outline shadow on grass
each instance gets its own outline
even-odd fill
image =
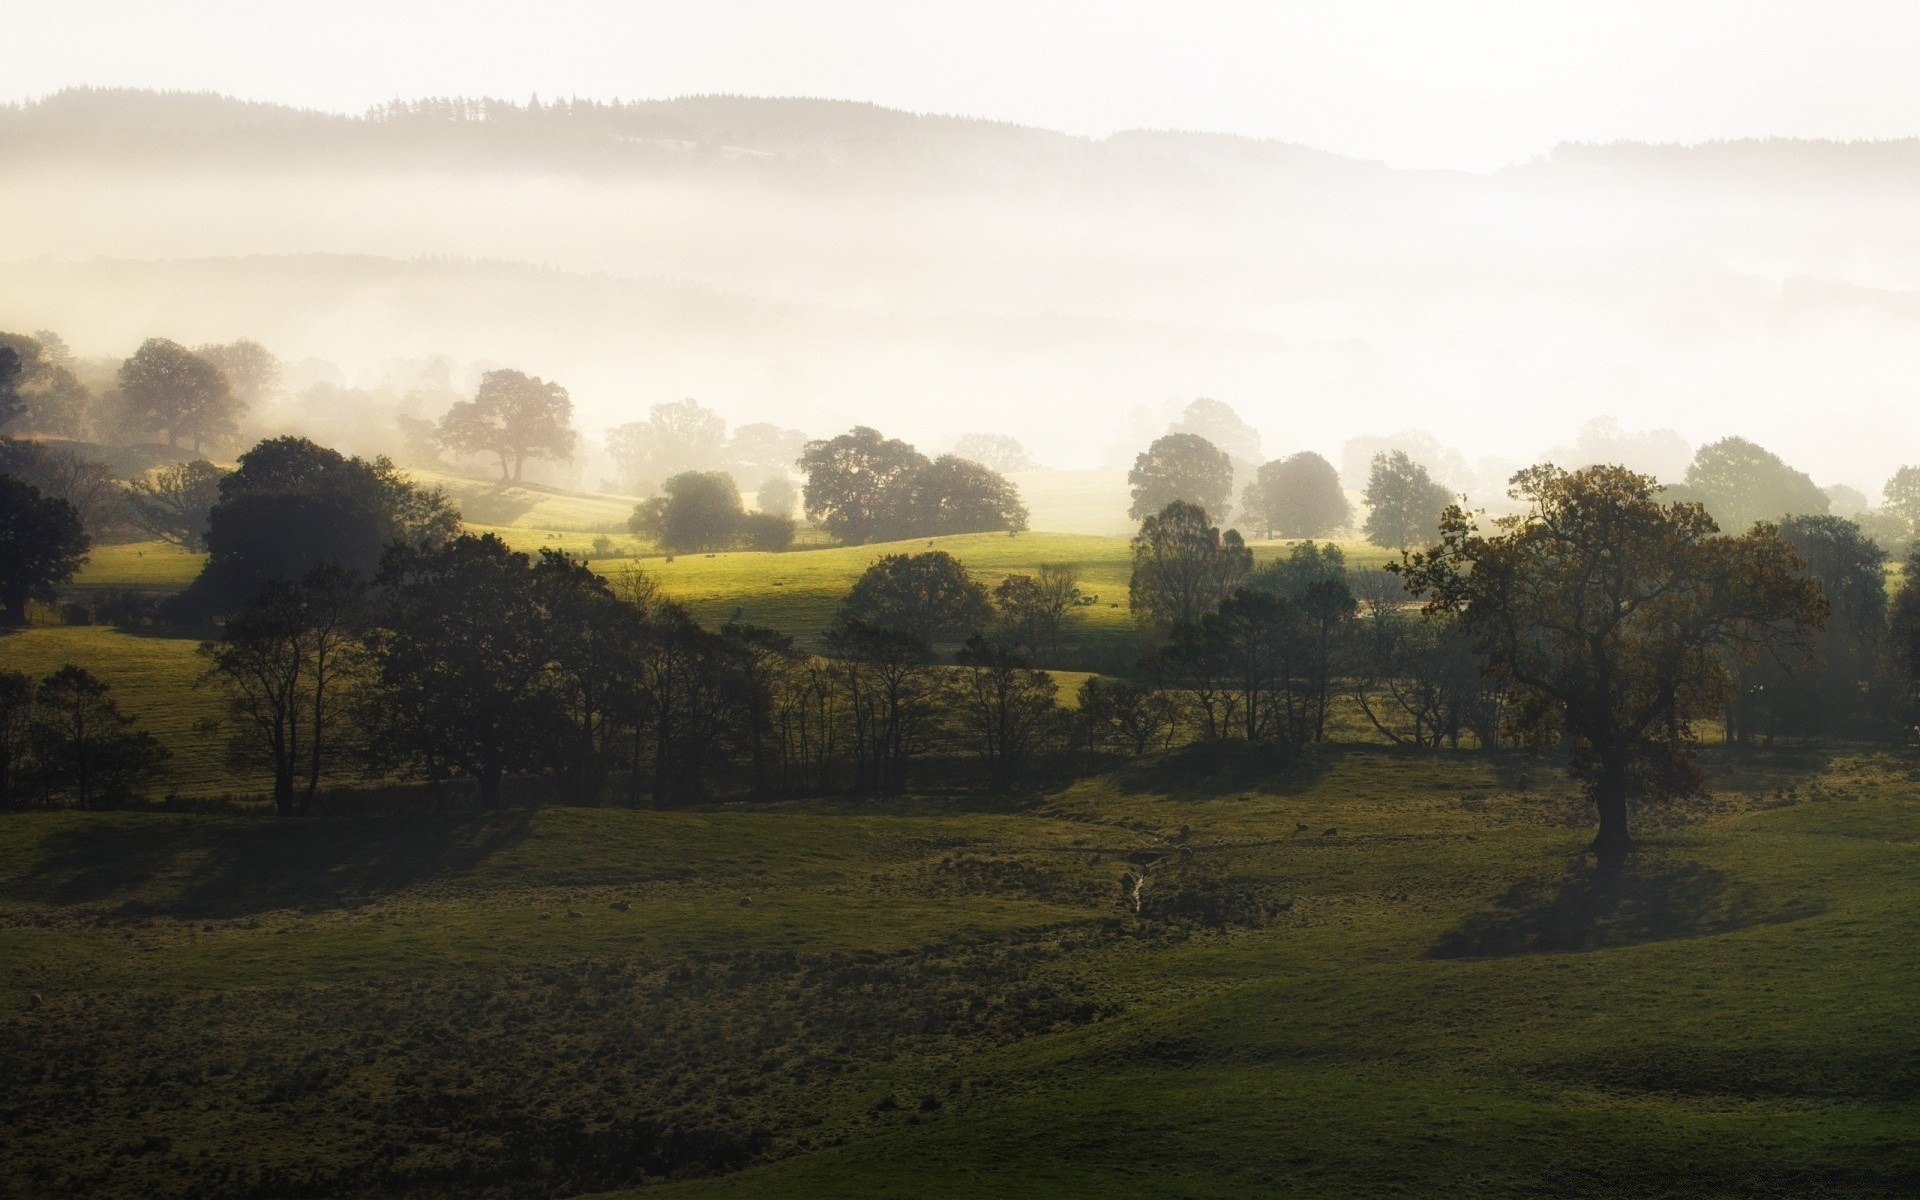
[[[1280,795],[1308,790],[1325,774],[1342,749],[1325,745],[1305,751],[1290,749],[1278,744],[1224,739],[1191,743],[1151,757],[1130,762],[1114,774],[1114,786],[1122,795],[1155,794],[1178,800],[1218,799],[1225,793],[1240,790],[1256,790]]]
[[[1477,913],[1441,937],[1427,952],[1431,958],[1501,957],[1519,954],[1582,951],[1717,934],[1760,925],[1790,922],[1819,914],[1824,906],[1802,899],[1783,900],[1768,896],[1761,888],[1732,880],[1723,872],[1697,863],[1665,864],[1641,861],[1609,874],[1578,861],[1565,876],[1527,880],[1513,886],[1490,911]]]
[[[499,526],[511,525],[519,518],[532,510],[538,498],[522,491],[518,494],[510,493],[506,484],[476,484],[454,487],[447,489],[466,520],[477,524]]]
[[[63,905],[101,904],[124,896],[127,914],[204,918],[230,917],[286,908],[316,910],[347,906],[427,882],[472,871],[492,855],[526,839],[532,812],[521,810],[496,813],[352,820],[127,822],[91,824],[50,835],[42,844],[43,857],[37,867],[5,890],[18,899]],[[150,887],[152,895],[131,896]]]

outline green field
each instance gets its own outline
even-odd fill
[[[1910,763],[1872,755],[1712,761],[1719,800],[1658,827],[1625,880],[1597,881],[1577,861],[1586,815],[1552,770],[1515,759],[1345,746],[1281,771],[1255,760],[1151,761],[1008,809],[941,800],[665,813],[569,808],[347,822],[126,814],[16,814],[0,820],[0,1075],[0,1193],[25,1196],[336,1194],[572,1195],[654,1180],[660,1196],[1694,1196],[1910,1194],[1920,1179],[1920,1068],[1912,1034],[1920,983],[1919,806]],[[1123,859],[1147,850],[1154,910],[1136,919],[1116,899]]]

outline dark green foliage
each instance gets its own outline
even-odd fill
[[[963,639],[982,628],[992,615],[986,592],[959,561],[944,551],[883,556],[861,576],[840,606],[838,620],[843,623],[859,623],[899,631],[925,643]]]
[[[995,588],[993,595],[1001,635],[1027,650],[1029,657],[1057,650],[1067,614],[1082,601],[1076,572],[1072,566],[1042,563],[1035,575],[1009,574]]]
[[[689,471],[670,477],[662,485],[663,494],[638,504],[628,525],[632,532],[654,539],[661,547],[676,554],[731,549],[741,538],[746,517],[740,495],[732,476],[722,471]]]
[[[31,738],[33,706],[38,683],[29,673],[0,669],[0,811],[24,803],[31,765]]]
[[[1701,447],[1687,471],[1677,497],[1700,502],[1725,532],[1740,534],[1759,521],[1777,522],[1789,515],[1825,515],[1829,509],[1829,499],[1807,474],[1793,469],[1773,453],[1743,438],[1729,437]]]
[[[391,550],[381,568],[382,608],[371,647],[376,677],[366,717],[385,759],[437,783],[461,774],[476,781],[483,804],[495,802],[505,776],[535,768],[543,761],[558,723],[557,700],[544,685],[550,654],[534,589],[534,564],[492,536],[462,535],[438,547],[424,549],[400,544]]]
[[[1209,522],[1207,511],[1199,505],[1176,500],[1145,519],[1132,542],[1132,568],[1129,585],[1129,607],[1138,619],[1157,627],[1195,626],[1247,577],[1253,559],[1236,530],[1223,534]]]
[[[387,546],[399,542],[426,547],[442,542],[457,528],[459,518],[440,493],[417,490],[384,458],[370,461],[349,457],[300,437],[281,437],[263,441],[242,455],[237,469],[222,480],[207,522],[208,563],[179,605],[186,612],[227,613],[248,602],[270,581],[301,579],[319,567],[331,565],[371,575]]]
[[[1431,479],[1425,467],[1413,461],[1404,451],[1395,450],[1374,455],[1365,496],[1368,513],[1364,528],[1367,539],[1377,545],[1399,549],[1425,544],[1438,533],[1441,513],[1453,499],[1444,487]]]
[[[278,579],[265,585],[253,601],[228,617],[222,640],[202,644],[201,653],[209,661],[209,676],[226,690],[236,731],[234,747],[241,762],[263,760],[272,770],[274,807],[281,816],[296,816],[311,805],[326,767],[329,743],[338,737],[364,670],[360,639],[367,616],[367,587],[358,573],[330,565],[319,567],[297,583]]]
[[[168,751],[120,710],[107,685],[82,668],[68,664],[43,679],[30,697],[32,713],[28,736],[31,749],[31,773],[43,804],[63,800],[83,809],[113,805],[138,793],[153,771],[168,758]]]
[[[25,372],[20,351],[12,345],[0,345],[0,428],[4,428],[23,414],[26,410],[26,404],[19,391],[20,383]]]
[[[1170,504],[1180,502],[1200,508],[1208,519],[1224,523],[1228,514],[1234,469],[1228,454],[1204,438],[1191,433],[1171,433],[1158,439],[1137,458],[1127,477],[1132,496],[1129,515],[1133,520],[1145,520],[1163,512]]]
[[[796,524],[791,516],[762,511],[745,514],[741,527],[741,544],[747,549],[765,552],[782,552],[791,548],[796,534]]]
[[[930,462],[909,444],[865,426],[835,438],[808,443],[799,463],[808,478],[804,491],[805,513],[840,541],[855,544],[913,537],[1026,528],[1027,512],[1014,486],[995,471],[951,454]]]
[[[1660,504],[1655,480],[1615,467],[1592,467],[1570,475],[1546,464],[1516,476],[1515,494],[1529,505],[1523,513],[1495,521],[1496,533],[1485,535],[1459,507],[1448,508],[1436,549],[1409,557],[1403,569],[1411,591],[1428,596],[1428,614],[1456,618],[1495,681],[1520,699],[1514,724],[1542,742],[1561,737],[1569,747],[1569,769],[1589,787],[1601,821],[1594,848],[1604,865],[1614,866],[1633,844],[1627,828],[1629,795],[1642,801],[1696,796],[1705,787],[1693,753],[1692,723],[1716,710],[1728,692],[1727,662],[1805,651],[1827,608],[1791,545],[1766,526],[1739,537],[1721,536],[1698,504]]]
[[[1757,736],[1887,736],[1898,719],[1897,672],[1887,654],[1888,606],[1884,570],[1886,552],[1864,535],[1856,522],[1833,516],[1790,516],[1779,522],[1779,532],[1804,561],[1806,574],[1817,580],[1828,607],[1828,622],[1814,637],[1812,658],[1804,662],[1780,662],[1768,657],[1741,666],[1725,718],[1730,736],[1743,743]]]
[[[1055,738],[1058,713],[1055,702],[1057,686],[1049,673],[1031,668],[1026,659],[1014,651],[975,634],[955,657],[962,668],[955,683],[956,706],[979,754],[987,765],[992,786],[1003,789],[1019,781],[1036,750]]]
[[[191,550],[206,550],[209,517],[220,496],[220,485],[227,473],[204,459],[163,467],[129,482],[127,497],[131,518],[137,526],[156,537]]]
[[[50,599],[53,586],[68,581],[85,561],[91,543],[73,506],[62,499],[43,496],[37,488],[10,475],[0,474],[0,615],[8,625],[25,624],[27,601],[32,598]]]
[[[1264,463],[1242,494],[1241,505],[1243,521],[1261,528],[1267,537],[1311,538],[1328,536],[1344,528],[1351,521],[1351,507],[1343,491],[1337,471],[1324,457],[1306,450],[1284,459]]]
[[[933,536],[997,530],[1019,531],[1027,529],[1028,511],[1019,498],[1018,489],[998,472],[956,455],[943,455],[918,470],[912,484],[911,527],[902,533],[913,536]]]

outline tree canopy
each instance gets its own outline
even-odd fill
[[[946,552],[937,550],[923,553],[886,555],[867,568],[843,601],[838,614],[842,625],[860,624],[904,633],[924,643],[961,639],[979,630],[991,616],[987,594],[962,563]]]
[[[1334,466],[1323,457],[1308,450],[1283,459],[1269,461],[1260,467],[1253,482],[1246,487],[1240,500],[1243,520],[1260,526],[1268,537],[1303,538],[1325,537],[1345,527],[1351,519],[1351,509]]]
[[[1498,519],[1487,534],[1457,505],[1446,509],[1437,547],[1408,556],[1402,568],[1411,590],[1427,597],[1427,612],[1456,618],[1493,679],[1517,697],[1516,725],[1540,741],[1567,740],[1570,772],[1587,784],[1600,818],[1594,850],[1608,864],[1630,851],[1629,803],[1699,793],[1704,785],[1692,755],[1692,721],[1713,712],[1727,692],[1729,662],[1806,648],[1828,607],[1791,546],[1769,525],[1726,537],[1698,503],[1662,504],[1653,478],[1606,465],[1568,473],[1546,464],[1517,474],[1512,492],[1525,511]]]
[[[1169,428],[1168,433],[1195,435],[1225,452],[1234,460],[1251,464],[1259,462],[1261,457],[1261,436],[1229,404],[1202,396],[1188,404],[1179,418]]]
[[[1136,460],[1127,478],[1133,495],[1128,515],[1136,521],[1154,517],[1176,501],[1198,506],[1213,520],[1224,522],[1230,510],[1229,499],[1233,482],[1233,468],[1229,455],[1204,438],[1191,433],[1170,433],[1154,441]]]
[[[1196,626],[1244,581],[1251,569],[1252,557],[1236,530],[1223,533],[1209,522],[1207,512],[1197,505],[1175,499],[1146,519],[1132,542],[1132,567],[1129,586],[1129,607],[1138,618],[1161,627]]]
[[[687,471],[668,478],[662,486],[663,494],[638,504],[629,525],[633,532],[653,538],[662,548],[675,553],[724,550],[733,546],[740,538],[746,517],[741,497],[732,476],[723,471]]]
[[[531,459],[564,460],[571,458],[577,437],[571,425],[573,405],[565,387],[516,370],[502,369],[484,373],[473,400],[456,402],[441,419],[438,435],[448,448],[463,454],[492,454],[498,458],[503,480],[520,481],[526,461]]]
[[[1025,529],[1027,514],[1016,487],[1001,475],[977,463],[949,454],[930,462],[909,443],[885,437],[870,427],[858,427],[838,437],[808,443],[799,463],[808,478],[804,490],[805,512],[838,540],[853,544],[920,536]]]
[[[1807,474],[1794,469],[1772,452],[1741,437],[1728,437],[1701,447],[1687,469],[1681,494],[1704,505],[1719,525],[1727,531],[1741,531],[1760,521],[1776,522],[1789,515],[1825,515],[1829,510],[1830,500]]]
[[[168,338],[152,338],[144,342],[119,368],[117,384],[121,399],[121,420],[134,433],[161,433],[170,445],[186,438],[197,455],[207,441],[231,437],[237,430],[237,422],[244,409],[224,374],[212,363]]]
[[[72,505],[61,499],[44,496],[37,488],[10,475],[0,474],[0,611],[9,625],[25,624],[28,599],[50,597],[53,586],[67,582],[85,561],[90,544],[79,516]]]
[[[1451,496],[1443,486],[1433,481],[1425,468],[1403,451],[1395,450],[1375,454],[1365,495],[1368,513],[1364,528],[1367,539],[1377,545],[1398,549],[1424,543],[1436,533],[1442,512],[1450,504]]]
[[[415,489],[388,460],[351,458],[300,437],[279,437],[259,443],[240,457],[237,469],[222,480],[207,522],[208,563],[181,601],[187,612],[230,613],[247,603],[270,581],[302,579],[320,566],[333,565],[371,575],[387,546],[396,541],[435,544],[455,534],[459,518],[440,493]]]

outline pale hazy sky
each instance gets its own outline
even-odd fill
[[[1759,134],[1880,138],[1920,134],[1920,3],[1750,0],[1631,2],[1137,3],[1126,0],[820,0],[688,0],[666,3],[571,0],[326,0],[0,0],[0,24],[8,42],[0,99],[24,99],[77,83],[210,90],[352,112],[391,97],[442,94],[645,98],[712,92],[866,99],[906,109],[983,116],[1095,135],[1138,126],[1207,129],[1273,137],[1400,164],[1485,169],[1529,157],[1562,140],[1698,140]]]

